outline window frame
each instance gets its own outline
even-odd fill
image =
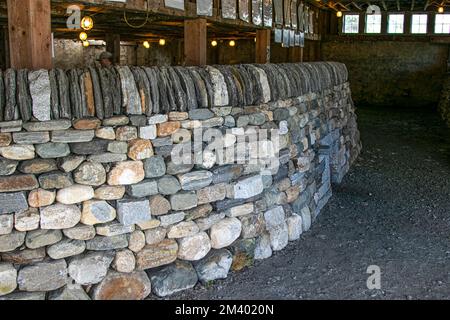
[[[375,34],[381,34],[382,32],[382,30],[383,20],[381,12],[380,14],[365,14],[365,34],[370,34],[368,35]],[[374,31],[369,32],[368,29],[369,24],[368,21],[368,17],[371,16],[379,16],[380,20],[379,27],[379,31],[377,32],[372,32]],[[376,25],[374,24],[370,24],[371,26]]]
[[[388,13],[387,20],[387,34],[405,34],[405,14],[403,13]],[[394,31],[392,32],[390,31],[391,25],[391,17],[394,16],[401,16],[402,18],[401,32]],[[399,24],[395,23],[396,26]]]
[[[413,13],[411,14],[410,29],[410,34],[415,35],[425,35],[429,33],[428,22],[429,24],[430,19],[430,15],[426,12],[422,12],[420,13]],[[425,32],[413,32],[414,20],[414,16],[424,16],[426,17],[425,21],[426,19],[424,26],[425,24]],[[419,29],[422,24],[419,23]]]
[[[450,13],[441,13],[443,14],[436,13],[434,18],[434,28],[433,33],[437,35],[449,35],[450,33]],[[449,18],[447,23],[442,23],[442,29],[444,29],[444,26],[447,26],[448,30],[448,32],[437,32],[437,20],[438,16],[445,16]]]
[[[360,32],[359,28],[360,26],[360,14],[356,13],[346,13],[343,15],[342,24],[342,34],[349,35],[359,34]],[[357,18],[356,28],[356,32],[346,32],[346,17],[349,16],[356,16]]]

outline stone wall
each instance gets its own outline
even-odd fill
[[[0,84],[0,299],[143,299],[151,295],[166,297],[175,292],[227,277],[228,273],[251,265],[254,260],[268,258],[307,231],[331,196],[331,182],[340,182],[361,150],[355,115],[345,66],[338,63],[312,63],[306,64],[212,66],[201,68],[128,68],[37,71],[33,72],[8,70],[2,73]],[[177,161],[181,149],[184,162]],[[261,135],[252,141],[254,131]],[[220,156],[225,147],[226,157]],[[213,139],[216,147],[210,148]]]
[[[448,74],[447,73],[446,78],[444,81],[443,88],[440,98],[438,109],[443,119],[450,128],[450,75]]]
[[[358,105],[380,105],[398,107],[406,106],[413,107],[435,106],[438,102],[447,68],[448,45],[419,40],[414,41],[386,40],[377,39],[371,40],[369,36],[356,39],[336,36],[337,37],[329,37],[322,42],[322,59],[345,63],[348,68],[353,98]]]

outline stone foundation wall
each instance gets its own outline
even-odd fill
[[[266,259],[308,230],[332,195],[331,182],[339,183],[360,152],[361,146],[345,65],[336,63],[220,66],[198,68],[131,68],[38,71],[34,72],[8,70],[2,73],[0,95],[0,299],[143,299],[151,295],[164,297],[196,285],[226,278],[228,273],[250,266],[255,259]]]

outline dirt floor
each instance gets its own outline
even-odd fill
[[[170,299],[413,299],[450,298],[450,130],[445,128],[436,113],[431,111],[360,108],[358,114],[364,149],[359,159],[340,186],[334,186],[334,195],[309,232],[303,234],[300,240],[292,243],[284,250],[265,260],[256,262],[254,267],[229,275],[228,279],[216,282],[208,288],[200,286],[176,295]],[[369,290],[365,284],[369,276],[366,272],[369,265],[378,265],[381,270],[381,290]]]

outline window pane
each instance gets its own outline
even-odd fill
[[[379,14],[371,14],[366,16],[366,33],[380,33],[381,31],[381,15]]]
[[[402,14],[391,14],[389,15],[388,26],[388,33],[403,33],[404,15]]]
[[[426,14],[413,14],[412,17],[412,25],[411,32],[415,34],[425,34],[427,31],[427,21],[428,15]]]
[[[435,33],[450,33],[450,14],[436,14],[435,19]]]
[[[344,15],[344,19],[343,30],[344,33],[358,33],[359,31],[359,15],[355,14],[346,14],[348,15]]]

